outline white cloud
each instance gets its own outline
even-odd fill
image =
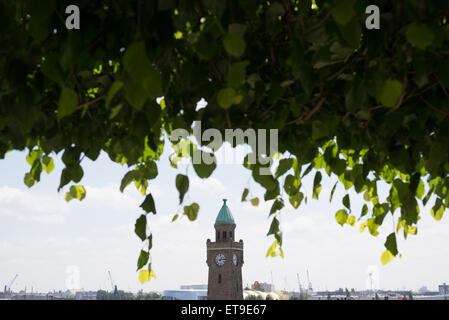
[[[227,192],[227,189],[223,183],[217,179],[213,177],[211,177],[207,179],[201,179],[196,176],[194,176],[190,178],[191,190],[196,190],[204,192],[217,193],[223,193]]]
[[[25,221],[42,223],[47,224],[61,224],[65,222],[65,218],[63,215],[59,214],[51,214],[47,215],[32,216],[22,215],[17,215],[18,219],[21,221]]]
[[[100,209],[111,208],[121,210],[135,211],[139,204],[143,201],[143,197],[135,190],[131,190],[135,186],[133,184],[128,187],[130,190],[126,189],[124,193],[121,193],[118,185],[110,184],[110,185],[99,187],[85,185],[86,193],[86,197],[81,201],[71,200],[70,205],[74,207],[93,208],[102,208]]]
[[[27,190],[26,191],[6,186],[0,186],[0,215],[9,216],[13,216],[22,221],[26,221],[50,224],[60,224],[64,222],[64,213],[68,213],[69,209],[63,199],[62,201],[59,197],[53,196],[49,196],[37,194]]]

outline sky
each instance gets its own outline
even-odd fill
[[[50,174],[42,173],[41,182],[28,189],[23,182],[24,175],[29,169],[26,159],[26,152],[11,151],[0,163],[0,290],[19,274],[11,289],[44,292],[67,289],[75,271],[84,290],[112,289],[107,271],[111,272],[113,282],[119,289],[129,291],[161,291],[191,284],[207,284],[206,239],[214,240],[214,222],[225,197],[237,225],[235,237],[244,241],[243,285],[251,285],[255,281],[273,283],[278,290],[298,290],[297,274],[303,286],[307,281],[306,274],[308,269],[313,290],[334,290],[340,288],[363,290],[370,286],[368,273],[372,273],[375,287],[382,289],[399,289],[416,290],[423,286],[436,291],[440,283],[449,282],[449,219],[446,214],[440,222],[434,221],[430,214],[430,205],[422,209],[417,236],[410,235],[405,242],[401,233],[397,238],[401,257],[382,267],[380,260],[386,237],[394,229],[391,216],[385,219],[378,237],[371,236],[368,231],[359,233],[359,223],[354,227],[337,225],[334,216],[336,211],[343,208],[341,201],[346,192],[341,184],[337,187],[333,201],[329,204],[329,195],[336,179],[323,174],[323,187],[319,201],[312,200],[313,170],[303,181],[302,191],[308,195],[309,201],[296,210],[287,202],[281,213],[284,257],[265,258],[266,251],[274,239],[266,236],[270,223],[268,216],[272,202],[263,202],[263,189],[251,179],[250,171],[238,163],[219,165],[210,178],[203,180],[196,176],[191,165],[183,161],[177,170],[169,166],[168,155],[172,149],[167,142],[163,157],[158,163],[159,176],[150,182],[148,190],[154,197],[158,214],[148,216],[153,238],[152,260],[156,278],[142,285],[138,280],[136,269],[137,258],[142,246],[140,239],[134,234],[134,222],[143,212],[139,206],[144,198],[131,183],[122,194],[119,189],[121,179],[127,171],[126,167],[112,162],[103,152],[95,163],[86,158],[82,162],[84,176],[81,182],[86,188],[87,196],[83,201],[73,200],[67,203],[63,197],[69,186],[57,193],[62,165],[60,154],[55,156],[55,170]],[[191,186],[185,199],[187,203],[196,202],[201,206],[197,221],[191,222],[185,216],[171,223],[172,217],[182,210],[175,184],[175,174],[188,172]],[[257,196],[262,200],[257,207],[240,201],[243,189],[249,185],[251,196]],[[363,204],[363,197],[350,190],[352,212],[358,217]],[[379,192],[384,200],[388,189],[380,185]],[[224,154],[232,153],[232,148],[224,143]]]

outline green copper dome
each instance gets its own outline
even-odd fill
[[[235,222],[231,213],[229,209],[226,204],[227,199],[223,199],[224,202],[222,208],[221,208],[217,217],[214,225],[216,226],[219,225],[235,225]]]

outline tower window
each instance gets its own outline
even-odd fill
[[[231,231],[230,231],[230,236],[231,240],[233,236],[233,232]]]
[[[218,283],[221,284],[221,274],[219,274],[218,279]]]
[[[226,231],[223,231],[223,240],[226,240]]]
[[[221,239],[220,238],[220,233],[221,232],[217,231],[217,240]]]

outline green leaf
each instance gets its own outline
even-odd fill
[[[274,241],[273,243],[267,251],[266,256],[267,257],[272,256],[272,257],[276,256],[276,252],[275,250],[278,244],[277,241]]]
[[[54,163],[52,158],[47,156],[48,155],[44,155],[42,159],[43,168],[47,174],[50,174],[51,172],[54,168]]]
[[[301,174],[301,178],[302,178],[312,171],[313,167],[314,169],[314,165],[312,162],[306,169],[302,175]]]
[[[26,157],[26,159],[27,163],[31,166],[33,166],[35,161],[38,160],[40,160],[40,156],[41,152],[38,150],[32,150]]]
[[[304,194],[301,192],[297,192],[296,194],[289,196],[289,201],[292,206],[296,209],[300,206],[301,203],[304,198]]]
[[[245,52],[246,45],[243,38],[241,34],[229,32],[223,39],[223,42],[225,49],[229,54],[238,58],[239,57]]]
[[[362,27],[359,20],[353,18],[350,22],[343,25],[339,25],[339,27],[340,33],[351,49],[357,50],[360,46],[361,41],[362,37]]]
[[[346,223],[352,226],[354,226],[355,222],[356,222],[356,218],[353,216],[349,216]]]
[[[142,214],[136,221],[135,226],[135,232],[138,237],[143,241],[147,240],[146,239],[146,236],[147,220],[146,216]]]
[[[72,89],[64,86],[61,91],[60,98],[59,96],[58,111],[57,116],[58,120],[59,120],[64,117],[71,115],[76,109],[78,105],[78,97],[75,91]]]
[[[179,193],[179,198],[180,204],[182,203],[186,192],[188,191],[189,185],[189,180],[187,176],[182,174],[178,174],[176,177],[176,187]]]
[[[86,195],[86,192],[84,187],[82,186],[76,186],[74,185],[70,187],[70,191],[66,193],[65,198],[66,201],[69,201],[73,199],[76,199],[80,201],[84,199]]]
[[[285,179],[284,184],[284,189],[286,193],[290,196],[297,194],[301,185],[301,181],[299,179],[292,175],[288,175]]]
[[[270,228],[267,234],[267,236],[272,235],[279,233],[279,222],[277,218],[275,217],[274,217],[270,226]]]
[[[160,74],[151,64],[146,54],[145,44],[143,40],[139,42],[135,42],[129,46],[123,57],[123,63],[125,69],[133,80],[135,85],[140,84],[145,91],[154,98],[162,96],[162,80]]]
[[[344,209],[340,209],[342,210],[337,211],[335,215],[335,218],[337,222],[338,223],[342,226],[347,222],[348,218],[348,214],[346,210]]]
[[[122,178],[120,187],[120,191],[123,192],[126,187],[134,180],[135,175],[135,171],[133,170],[128,172],[127,172],[123,178]]]
[[[153,270],[141,270],[139,273],[138,277],[140,282],[143,284],[144,283],[151,280],[151,279],[155,278],[155,272],[154,274]]]
[[[426,205],[434,191],[434,186],[432,186],[422,201],[424,207],[425,205],[426,207]]]
[[[364,216],[368,213],[368,207],[365,203],[362,208],[361,214],[360,218]]]
[[[217,97],[217,101],[220,107],[225,108],[223,109],[228,109],[232,106],[234,97],[236,94],[235,90],[231,88],[224,88],[226,89],[221,89],[218,93]]]
[[[141,84],[142,83],[132,80],[131,80],[125,83],[125,97],[129,104],[138,110],[142,110],[143,106],[149,97],[150,96],[149,92],[144,89]]]
[[[154,200],[151,194],[148,194],[143,202],[140,206],[143,210],[147,213],[153,212],[153,214],[156,214],[156,210],[154,202]]]
[[[330,202],[332,201],[334,193],[336,189],[338,182],[338,180],[334,185],[331,191],[329,201]]]
[[[313,198],[316,200],[318,200],[319,194],[322,188],[320,183],[322,178],[322,175],[320,171],[317,171],[314,179],[313,188]]]
[[[379,235],[379,232],[377,230],[379,226],[379,225],[375,223],[375,219],[373,218],[371,218],[367,220],[366,223],[367,226],[371,235],[375,236]]]
[[[62,170],[61,175],[60,184],[58,188],[58,192],[61,189],[71,181],[78,182],[82,179],[83,175],[83,170],[81,166],[79,165],[73,165],[75,166],[70,165]]]
[[[246,197],[247,197],[249,193],[249,189],[245,188],[241,198],[241,202],[245,202],[246,201]]]
[[[155,161],[150,161],[145,164],[145,166],[140,166],[139,169],[139,173],[141,172],[144,178],[150,180],[151,180],[157,177],[158,173],[157,165]]]
[[[396,238],[396,236],[394,232],[387,237],[385,244],[386,249],[392,254],[395,256],[398,254]]]
[[[268,250],[267,251],[266,257],[275,257],[278,255],[279,255],[283,258],[284,257],[282,249],[281,250],[281,245],[278,240],[275,240]],[[280,253],[276,252],[276,250],[279,246],[279,252]]]
[[[33,164],[32,168],[30,172],[34,180],[38,182],[40,181],[40,176],[42,169],[42,165],[40,161],[37,161]]]
[[[206,178],[210,177],[213,172],[216,168],[216,161],[215,156],[211,153],[204,152],[200,150],[196,150],[195,152],[194,150],[194,161],[193,166],[195,171],[198,176],[199,177],[203,179]],[[200,160],[200,163],[195,163],[195,153]],[[211,162],[211,164],[207,164],[204,160],[207,156]]]
[[[344,206],[350,211],[351,211],[350,203],[350,199],[348,194],[346,194],[343,199],[342,201]]]
[[[123,107],[123,104],[118,104],[118,105],[112,108],[111,113],[109,117],[110,120],[114,119],[119,113]]]
[[[148,263],[149,259],[149,252],[142,250],[141,251],[138,260],[137,266],[137,270],[141,269],[142,268]]]
[[[245,60],[246,61],[236,63],[232,65],[229,69],[227,79],[227,83],[230,88],[238,89],[240,87],[245,83],[246,77],[246,68],[249,64],[249,61]]]
[[[26,173],[24,177],[24,181],[25,185],[29,188],[33,186],[36,182],[30,173]]]
[[[279,183],[278,182],[271,174],[260,174],[260,169],[262,168],[258,165],[255,165],[252,171],[252,176],[257,183],[258,183],[268,191],[277,188]]]
[[[275,174],[275,178],[277,178],[281,176],[291,169],[293,164],[293,159],[281,159],[278,167]]]
[[[274,201],[274,202],[271,208],[269,215],[271,215],[282,209],[284,207],[284,203],[283,198],[279,197]]]
[[[388,107],[394,107],[400,98],[402,94],[402,89],[403,89],[402,85],[399,81],[395,80],[387,80],[384,84],[380,94],[379,99],[380,103],[385,106]]]
[[[107,109],[108,107],[109,109],[111,101],[124,85],[123,81],[117,80],[115,80],[112,84],[108,92],[105,105]]]
[[[189,206],[184,206],[184,215],[186,215],[190,221],[195,221],[198,215],[199,209],[199,205],[196,203],[194,203]]]
[[[279,185],[277,185],[276,188],[275,188],[271,190],[267,190],[264,195],[264,200],[267,201],[275,199],[279,196],[280,196],[280,192]]]
[[[407,28],[406,35],[408,42],[422,50],[424,50],[430,45],[431,45],[435,37],[435,35],[432,29],[426,25],[422,23],[411,23]]]
[[[339,2],[335,1],[331,10],[332,15],[337,23],[341,25],[344,25],[348,23],[352,20],[355,15],[355,13],[353,7],[355,3],[355,0],[339,0],[337,1]]]
[[[259,204],[259,200],[257,197],[250,200],[250,201],[253,206],[258,206]]]
[[[431,209],[431,214],[434,219],[438,221],[442,219],[443,214],[445,210],[445,209],[440,198],[437,198],[435,202],[435,204]]]
[[[423,199],[421,198],[423,197],[425,192],[425,188],[424,184],[422,180],[420,180],[418,184],[418,186],[416,190],[416,195],[419,199]]]
[[[391,261],[395,256],[396,255],[394,255],[388,250],[384,251],[384,252],[381,257],[381,261],[382,265],[385,265]]]

